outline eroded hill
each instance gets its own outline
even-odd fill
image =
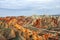
[[[60,39],[60,16],[48,16],[44,15],[40,16],[39,15],[36,15],[32,16],[27,16],[29,17],[25,16],[21,16],[15,17],[16,16],[6,17],[0,17],[0,40],[60,40],[59,37]]]

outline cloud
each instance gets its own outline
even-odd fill
[[[13,14],[13,15],[19,15],[20,13],[23,13],[21,15],[23,15],[23,14],[26,15],[28,14],[29,15],[33,14],[33,13],[41,14],[41,13],[44,14],[44,13],[47,13],[48,14],[49,13],[50,14],[51,13],[51,14],[57,14],[58,13],[59,14],[60,13],[60,0],[0,0],[0,15],[10,15]],[[11,13],[11,14],[8,14],[8,13]],[[2,12],[3,14],[1,14]],[[25,12],[26,14],[24,14]],[[30,14],[28,14],[29,12]],[[3,9],[3,10],[2,9]],[[2,11],[1,11],[2,10]],[[4,11],[4,12],[3,12]],[[5,14],[4,13],[5,13]]]
[[[37,6],[39,3],[39,5],[48,3],[53,1],[55,0],[0,0],[0,8],[4,8],[13,9],[22,9],[30,6],[29,5],[31,6],[29,7],[34,6],[34,7]]]

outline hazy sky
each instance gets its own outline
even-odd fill
[[[15,16],[24,15],[28,15],[39,14],[37,15],[42,14],[50,14],[54,15],[55,14],[60,15],[60,0],[0,0],[0,16]]]

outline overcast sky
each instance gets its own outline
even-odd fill
[[[47,14],[51,15],[49,14],[56,15],[54,14],[60,15],[60,0],[0,0],[0,16],[14,16],[27,15],[31,15],[36,14],[40,15],[42,14],[46,14],[49,15]]]

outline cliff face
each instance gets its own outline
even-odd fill
[[[21,16],[15,17],[16,16],[8,17],[0,17],[0,36],[1,34],[0,39],[3,40],[1,39],[6,40],[59,40],[60,34],[60,16],[43,16],[45,15],[39,16],[40,15],[36,16],[28,16],[30,17],[25,16]]]

